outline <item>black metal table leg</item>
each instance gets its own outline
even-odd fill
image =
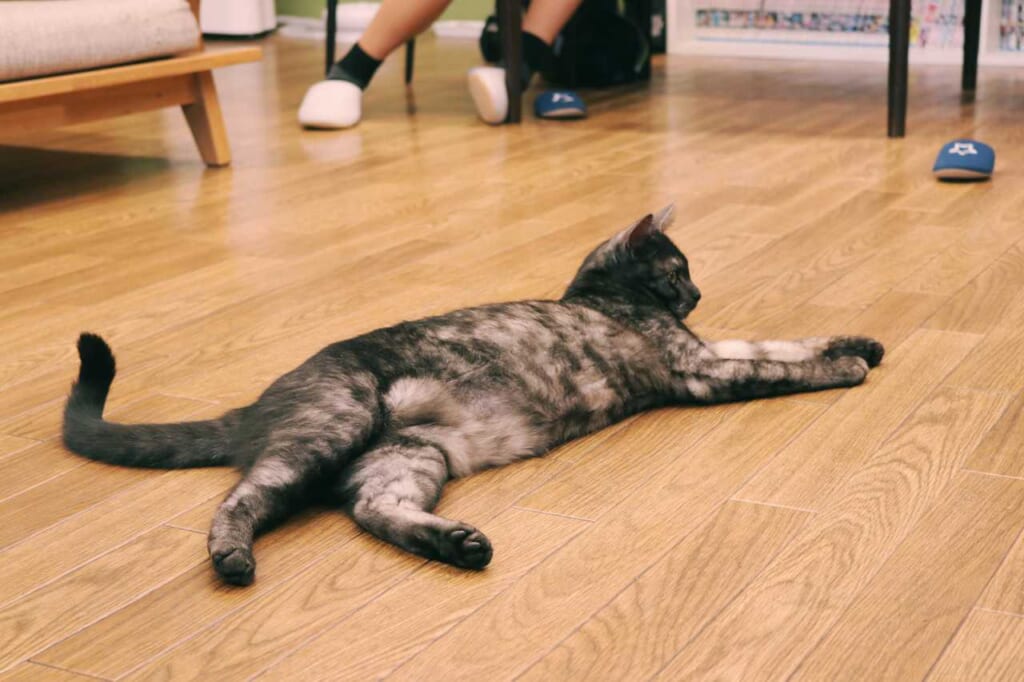
[[[405,64],[404,81],[406,85],[412,82],[414,70],[415,48],[415,38],[408,40],[405,45]]]
[[[976,88],[978,58],[981,18],[982,0],[965,0],[964,33],[962,76],[962,90],[966,92],[973,92]]]
[[[905,136],[908,87],[908,66],[911,8],[911,0],[890,0],[888,95],[888,136],[893,138]]]
[[[498,19],[501,30],[502,53],[505,64],[506,86],[508,97],[508,114],[506,122],[511,123],[520,123],[522,113],[522,12],[520,0],[497,0]]]
[[[325,57],[325,76],[334,62],[335,53],[337,0],[327,0],[326,42]]]

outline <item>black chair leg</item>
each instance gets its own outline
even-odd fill
[[[653,4],[651,0],[636,0],[636,19],[647,43],[647,54],[640,73],[641,80],[649,80],[651,73],[652,38]]]
[[[981,0],[966,0],[964,20],[964,37],[962,75],[962,91],[967,92],[973,92],[976,88],[978,58],[981,18]]]
[[[404,81],[406,85],[410,84],[413,78],[415,53],[415,39],[411,39],[406,42],[405,49],[405,64]]]
[[[911,5],[911,0],[890,0],[888,96],[888,137],[896,138],[905,136],[908,87],[908,66]]]
[[[325,48],[325,77],[334,63],[335,54],[336,30],[337,0],[327,0],[326,44]]]
[[[522,114],[522,12],[520,0],[498,0],[497,4],[499,24],[501,28],[502,53],[505,64],[506,85],[508,100],[508,114],[506,122],[511,123],[520,123]]]

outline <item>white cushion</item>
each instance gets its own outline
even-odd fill
[[[198,47],[200,39],[199,29],[186,0],[21,0],[17,1],[0,1],[0,81],[82,70],[174,54]]]

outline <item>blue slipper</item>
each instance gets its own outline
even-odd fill
[[[939,154],[933,167],[933,174],[941,180],[984,180],[990,177],[994,169],[995,155],[994,150],[988,145],[975,140],[965,139],[958,139],[944,145]]]
[[[546,119],[577,119],[586,117],[587,113],[586,107],[579,95],[572,91],[566,90],[547,90],[537,96],[534,106],[535,115],[539,118]]]

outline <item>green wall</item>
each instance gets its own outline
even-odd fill
[[[443,16],[447,19],[475,19],[482,20],[493,11],[493,3],[486,0],[453,0]],[[276,0],[276,7],[279,14],[298,16],[319,17],[325,6],[325,0]]]

